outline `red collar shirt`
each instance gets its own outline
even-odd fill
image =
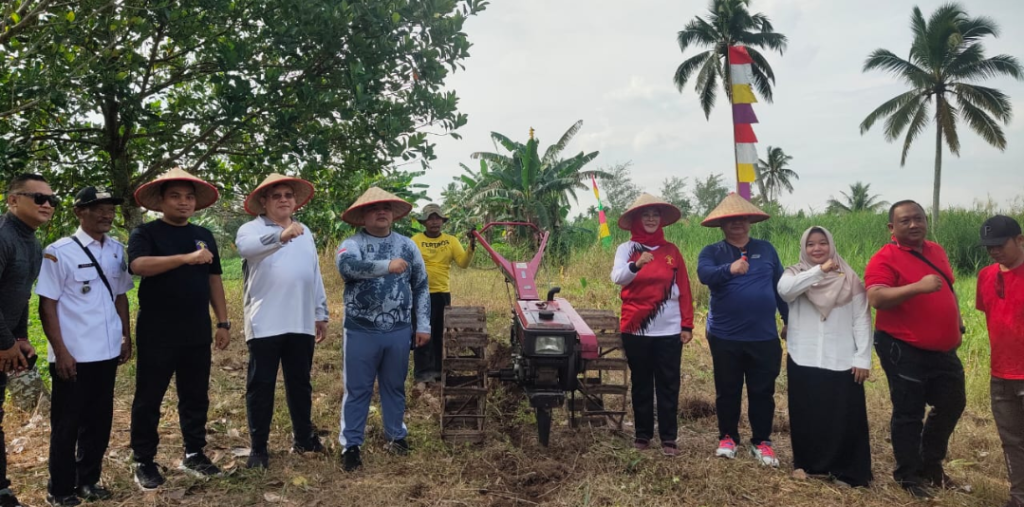
[[[955,281],[946,253],[938,243],[925,241],[921,254],[941,270],[942,274],[923,260],[912,254],[910,248],[891,243],[885,245],[870,259],[865,272],[865,285],[869,292],[872,287],[901,287],[915,283],[928,275],[936,275],[944,278],[941,290],[932,293],[915,295],[894,307],[876,312],[876,329],[917,348],[935,351],[950,351],[959,346],[961,340],[960,327],[960,316],[957,301],[952,288],[947,286],[945,279]]]
[[[1024,265],[1008,271],[1001,271],[998,264],[993,264],[982,269],[977,279],[976,308],[985,313],[991,347],[991,374],[995,377],[1013,380],[1024,380]]]

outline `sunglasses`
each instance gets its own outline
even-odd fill
[[[55,194],[32,193],[18,192],[13,195],[16,195],[33,198],[34,205],[40,206],[45,203],[49,203],[51,207],[57,207],[60,201]]]
[[[1004,277],[1001,271],[997,271],[996,284],[996,295],[1001,299],[1005,299],[1005,286]]]

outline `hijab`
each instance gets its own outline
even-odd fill
[[[637,212],[633,218],[630,231],[631,233],[631,240],[642,245],[649,247],[659,247],[666,244],[663,227],[660,221],[657,229],[651,233],[647,232],[643,225],[642,212]]]
[[[792,275],[809,270],[817,265],[810,258],[806,251],[806,245],[811,233],[820,232],[825,236],[829,245],[829,258],[838,266],[838,270],[827,275],[825,279],[815,284],[804,294],[821,314],[823,319],[827,319],[832,309],[849,303],[855,294],[863,293],[865,289],[858,276],[849,265],[837,252],[832,234],[824,227],[812,226],[803,233],[800,244],[800,262],[786,269],[786,273]]]

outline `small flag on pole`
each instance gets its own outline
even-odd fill
[[[607,224],[605,212],[600,197],[596,181],[596,177],[592,174],[592,182],[594,194],[598,202],[599,226],[599,238],[604,246],[611,246],[611,237],[608,225]]]

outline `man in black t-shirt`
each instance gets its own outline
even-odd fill
[[[217,245],[211,231],[188,222],[195,211],[212,205],[219,197],[216,188],[180,169],[173,169],[139,188],[134,195],[140,206],[163,213],[162,219],[139,225],[132,233],[127,246],[131,272],[142,277],[138,291],[139,307],[136,324],[137,344],[137,386],[132,408],[131,437],[136,482],[145,490],[156,488],[165,481],[154,461],[159,440],[158,429],[161,403],[173,374],[179,399],[178,409],[184,444],[183,470],[199,476],[217,475],[221,472],[205,455],[207,414],[209,406],[209,383],[211,363],[211,323],[209,309],[211,305],[217,318],[216,347],[222,350],[229,344],[229,325]]]

